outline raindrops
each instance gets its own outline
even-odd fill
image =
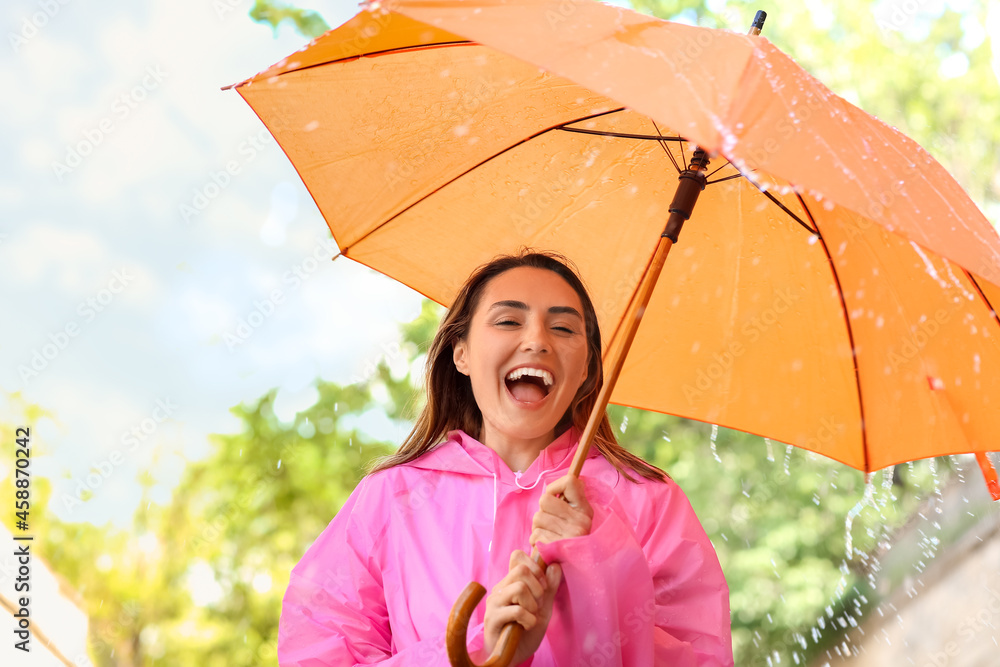
[[[864,495],[860,501],[849,511],[845,520],[845,545],[846,559],[849,561],[853,560],[854,554],[852,529],[854,520],[858,516],[865,506],[874,506],[873,496],[874,492],[874,488],[869,474],[866,474]]]

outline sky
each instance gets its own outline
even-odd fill
[[[159,483],[154,496],[165,500],[185,463],[208,453],[208,434],[230,432],[240,427],[228,408],[278,388],[277,412],[286,419],[315,400],[315,379],[346,383],[361,376],[398,341],[398,324],[419,314],[420,296],[349,260],[329,261],[337,252],[323,220],[284,155],[237,92],[220,88],[245,79],[301,47],[306,40],[290,29],[275,32],[247,17],[253,0],[77,3],[73,0],[15,1],[0,7],[4,38],[0,59],[0,78],[7,100],[0,106],[2,165],[0,169],[0,304],[4,312],[0,351],[0,418],[13,419],[12,391],[53,414],[35,423],[33,473],[56,479],[51,509],[66,520],[128,522],[140,494],[136,474],[154,464]],[[355,14],[354,2],[300,3],[317,9],[335,27]],[[375,420],[368,424],[375,435],[394,436]],[[0,478],[9,474],[11,461],[0,457]],[[87,503],[70,502],[85,489],[93,495]]]

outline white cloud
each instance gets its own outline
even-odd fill
[[[17,275],[22,283],[44,283],[38,286],[53,286],[74,294],[80,294],[81,285],[95,284],[104,276],[110,255],[108,250],[99,234],[81,229],[67,229],[48,222],[32,222],[11,234],[6,243],[0,245],[0,260],[12,275]]]
[[[28,313],[16,331],[5,329],[0,352],[0,388],[24,391],[26,398],[53,411],[61,425],[43,427],[57,454],[50,466],[80,473],[120,444],[123,431],[147,418],[158,398],[168,397],[181,406],[174,421],[155,432],[164,447],[177,447],[189,461],[207,455],[209,432],[233,432],[239,425],[227,410],[241,401],[253,401],[275,386],[290,411],[309,398],[309,387],[317,377],[346,383],[398,339],[398,323],[418,315],[420,297],[350,260],[328,261],[336,249],[316,246],[328,228],[289,163],[237,92],[219,87],[245,79],[299,48],[306,40],[285,28],[277,35],[248,19],[250,0],[220,18],[208,3],[195,0],[130,3],[119,0],[94,13],[78,2],[69,4],[10,61],[0,61],[0,82],[16,102],[0,107],[0,122],[17,129],[0,138],[9,160],[0,165],[0,197],[6,217],[0,249],[0,281],[17,287],[0,294],[5,312]],[[141,494],[132,474],[151,461],[145,448],[72,520],[126,522]],[[285,300],[244,343],[230,352],[223,338],[276,288]],[[135,278],[93,321],[83,321],[76,306],[105,289],[115,270],[126,267]],[[70,322],[81,329],[36,377],[25,383],[19,373]],[[59,179],[50,163],[66,159],[67,148],[94,136],[105,118],[112,126],[77,167]],[[356,9],[339,2],[316,3],[332,26],[344,22]],[[35,6],[24,1],[4,5],[12,26]],[[180,209],[200,195],[213,194],[186,224]],[[134,92],[155,67],[165,73],[161,81]],[[286,279],[294,269],[309,269],[307,279],[294,283]],[[221,174],[234,160],[240,169],[223,186]],[[130,105],[128,114],[114,111],[116,102]]]

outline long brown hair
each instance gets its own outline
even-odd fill
[[[476,439],[480,437],[483,418],[473,394],[470,378],[456,370],[453,359],[453,344],[467,336],[472,318],[485,288],[492,279],[509,270],[521,267],[547,269],[561,276],[578,294],[583,305],[588,347],[588,375],[566,412],[555,428],[556,435],[573,425],[582,434],[597,399],[603,380],[601,338],[596,311],[584,285],[567,258],[555,252],[541,252],[524,249],[513,255],[501,255],[475,270],[461,289],[441,323],[428,351],[425,375],[427,394],[426,404],[409,435],[395,453],[375,461],[370,472],[375,472],[415,460],[441,442],[449,430],[460,429]],[[647,463],[619,445],[606,413],[602,417],[592,444],[625,478],[635,482],[629,471],[652,481],[665,481],[668,477],[663,471]]]

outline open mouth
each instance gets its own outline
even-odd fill
[[[509,392],[516,401],[523,403],[536,403],[547,397],[554,383],[551,373],[545,370],[525,367],[512,370],[505,378],[505,384]]]

